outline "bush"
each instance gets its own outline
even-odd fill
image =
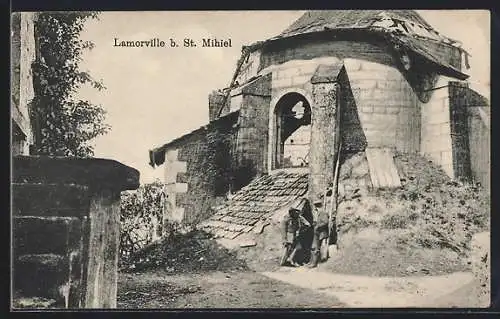
[[[121,199],[121,211],[120,220],[121,224],[120,235],[120,253],[122,261],[135,252],[141,249],[167,234],[175,231],[176,225],[164,225],[163,218],[164,195],[163,188],[163,184],[158,180],[152,183],[142,185],[136,190],[132,191],[122,192]],[[169,229],[162,229],[165,227],[169,227]]]

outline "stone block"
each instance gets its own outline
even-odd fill
[[[81,222],[79,218],[73,217],[45,217],[19,216],[13,218],[13,229],[14,251],[15,255],[32,254],[47,254],[51,253],[56,254],[66,254],[69,250],[78,248],[81,240]]]
[[[453,164],[453,158],[452,151],[442,151],[441,154],[441,158],[440,163],[443,164],[448,165]]]
[[[405,107],[403,106],[388,106],[385,108],[385,112],[388,114],[396,114],[400,113],[402,107],[403,108]]]
[[[139,171],[113,160],[96,158],[61,157],[45,156],[15,156],[13,159],[12,175],[14,183],[27,183],[34,184],[41,183],[46,184],[83,185],[95,188],[104,189],[104,188],[124,190],[131,190],[139,188]]]
[[[440,112],[436,111],[429,114],[426,114],[425,117],[424,117],[428,125],[429,124],[438,124],[449,123],[450,121],[450,114],[447,112]]]
[[[188,184],[186,183],[176,183],[175,185],[175,189],[176,193],[186,193],[188,190]]]
[[[276,72],[277,74],[277,79],[290,78],[301,75],[300,74],[300,68],[296,67],[288,67],[290,68],[281,69]]]
[[[305,75],[312,76],[314,73],[316,69],[318,64],[314,62],[312,63],[304,63],[300,65],[299,70],[300,70],[299,75]]]
[[[177,161],[178,157],[178,154],[179,150],[177,149],[170,149],[166,151],[166,161],[170,162]]]
[[[310,81],[311,77],[312,76],[306,75],[299,76],[298,74],[298,76],[294,76],[292,79],[292,84],[295,85],[303,85],[308,82]]]
[[[280,79],[273,79],[272,82],[272,88],[280,88],[289,87],[293,85],[292,78],[284,78]]]
[[[375,70],[368,70],[364,69],[364,63],[360,71],[350,72],[348,73],[349,79],[370,79],[377,80],[381,79],[392,80],[396,80],[400,81],[404,78],[400,72],[389,67],[385,69]]]
[[[60,303],[64,300],[64,292],[62,288],[69,284],[69,262],[68,258],[62,255],[52,254],[31,254],[19,256],[14,262],[13,276],[14,278],[13,286],[14,290],[19,292],[26,297],[42,297],[54,299]]]
[[[358,71],[361,70],[362,65],[363,61],[358,59],[346,58],[343,61],[345,67],[349,74],[352,72]]]
[[[376,81],[376,88],[384,90],[396,91],[400,91],[404,86],[402,83],[406,81],[400,80],[393,80],[381,79]]]
[[[373,79],[352,79],[351,81],[350,79],[350,84],[351,90],[356,90],[375,89],[377,86],[377,80]]]
[[[440,135],[436,136],[427,136],[421,141],[426,144],[426,149],[430,152],[434,152],[449,151],[452,149],[451,142],[451,137],[449,136],[443,135]]]
[[[90,202],[90,195],[87,187],[79,185],[38,184],[16,183],[12,183],[12,197],[13,205],[12,209],[13,215],[36,216],[82,216],[87,213]]]
[[[361,112],[366,113],[373,113],[374,111],[374,110],[373,106],[362,106],[361,108]]]
[[[386,113],[386,107],[382,106],[374,106],[373,109],[373,113],[377,113],[382,114]]]
[[[446,126],[442,124],[429,124],[425,126],[423,130],[425,132],[426,136],[432,137],[433,136],[438,136],[442,134],[441,131],[442,126]]]

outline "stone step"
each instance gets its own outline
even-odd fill
[[[38,216],[13,216],[13,243],[14,255],[18,256],[28,254],[66,254],[70,251],[79,249],[82,239],[82,219],[75,217],[56,217],[50,216],[46,217]]]
[[[66,287],[69,281],[70,273],[69,258],[63,255],[55,254],[28,254],[26,255],[21,255],[14,259],[13,278],[14,278],[13,287],[18,294],[24,297],[39,297],[53,299],[59,304],[61,303],[65,304],[64,300],[68,289]]]
[[[90,195],[86,186],[70,184],[40,184],[18,183],[12,183],[12,215],[17,216],[84,216],[88,211],[90,203]]]

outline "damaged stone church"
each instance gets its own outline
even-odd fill
[[[369,188],[386,188],[402,186],[393,158],[395,153],[420,154],[437,164],[453,179],[479,182],[489,189],[489,101],[471,89],[466,82],[469,56],[458,42],[440,34],[414,11],[408,10],[308,11],[278,36],[243,47],[230,87],[212,92],[209,96],[209,124],[150,151],[150,163],[153,167],[163,165],[165,170],[166,216],[172,220],[187,224],[203,222],[204,228],[220,237],[232,239],[259,227],[277,211],[304,195],[311,199],[323,193],[334,182],[336,173],[346,158],[361,153],[367,162]]]

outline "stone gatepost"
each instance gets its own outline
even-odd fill
[[[49,307],[62,308],[117,308],[117,283],[120,231],[120,191],[137,189],[139,185],[139,171],[112,160],[57,157],[17,156],[13,159],[12,191],[13,255],[13,272],[14,308],[23,299],[27,307],[37,308],[29,304],[29,300],[42,298],[52,300]]]
[[[308,197],[312,201],[319,195],[323,194],[330,183],[333,183],[338,139],[337,133],[339,125],[338,120],[339,90],[338,75],[343,66],[341,63],[334,65],[320,65],[311,79],[312,87],[312,94],[313,102],[311,106],[312,115],[311,124],[311,137],[309,159],[309,182]]]

